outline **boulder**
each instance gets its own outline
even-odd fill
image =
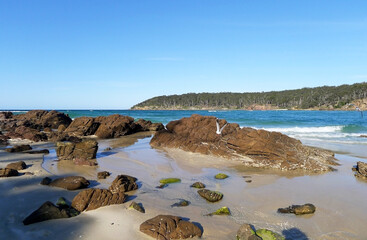
[[[49,185],[52,181],[52,179],[48,177],[45,177],[45,179],[44,177],[40,183],[42,185]]]
[[[40,132],[40,131],[29,127],[23,126],[18,126],[20,127],[13,128],[5,135],[13,139],[17,138],[26,139],[36,142],[43,141],[47,141],[47,136],[44,132]]]
[[[121,192],[116,193],[112,193],[111,191],[104,189],[86,189],[77,194],[74,198],[72,202],[72,206],[80,212],[85,211],[96,209],[100,207],[116,204],[120,204],[124,203],[127,197],[128,196]]]
[[[215,202],[219,201],[223,198],[223,194],[219,192],[215,191],[207,190],[209,189],[200,189],[199,191],[198,189],[198,194],[205,199],[210,202]]]
[[[76,143],[68,142],[57,142],[57,147],[56,151],[58,159],[61,160],[65,160],[82,161],[80,162],[87,160],[95,159],[98,148],[98,142],[92,139],[87,139],[89,140],[84,140],[81,142]]]
[[[25,162],[23,161],[17,161],[19,162],[9,163],[6,167],[6,168],[11,169],[18,170],[22,170],[27,168],[27,166]]]
[[[75,190],[85,188],[89,186],[89,181],[83,177],[79,176],[70,176],[68,177],[58,178],[52,181],[47,184],[47,181],[42,180],[41,184],[44,183],[43,185],[50,185],[48,186],[63,188],[69,190]]]
[[[161,123],[152,123],[151,121],[142,119],[137,119],[139,120],[135,122],[136,126],[137,124],[141,130],[142,131],[159,131],[164,129],[164,125]]]
[[[365,163],[360,161],[356,163],[358,164],[357,165],[355,169],[355,176],[360,178],[367,179],[367,163]]]
[[[206,187],[205,184],[204,184],[200,182],[196,182],[192,184],[191,187],[196,188],[205,188]]]
[[[98,172],[97,175],[98,179],[106,179],[109,175],[110,177],[110,173],[107,171],[101,171],[103,172]]]
[[[109,189],[112,193],[126,192],[138,189],[138,186],[136,182],[137,180],[136,178],[131,176],[125,175],[118,175],[112,183]]]
[[[100,123],[95,121],[94,118],[90,117],[78,117],[80,118],[75,118],[71,123],[62,133],[66,133],[71,136],[83,136],[94,135],[100,124]]]
[[[17,170],[13,169],[5,168],[0,168],[0,177],[5,177],[18,176],[18,174],[19,174]]]
[[[31,150],[32,149],[30,145],[17,145],[19,146],[15,146],[11,148],[6,148],[5,151],[10,153],[17,152],[25,152],[23,151]]]
[[[192,223],[184,220],[180,217],[168,215],[159,215],[155,217],[146,221],[140,225],[140,231],[156,239],[164,240],[175,239],[184,239],[196,237],[202,237],[202,231],[199,227]]]
[[[36,110],[32,110],[24,114],[14,115],[13,118],[17,120],[17,124],[18,126],[22,126],[29,127],[34,129],[41,130],[45,128],[49,128],[56,129],[62,124],[65,126],[67,126],[72,122],[71,118],[67,115],[63,113],[55,111]]]
[[[2,120],[9,119],[13,117],[13,113],[12,112],[8,112],[2,111],[4,112],[0,112],[0,120]]]
[[[134,118],[117,114],[112,115],[108,116],[103,116],[95,118],[95,121],[100,123],[100,125],[95,133],[99,138],[106,139],[111,138],[115,138],[130,134],[137,132],[137,127],[134,122]]]
[[[142,213],[145,213],[145,209],[143,207],[141,203],[137,203],[133,201],[130,205],[129,208],[132,209],[136,209],[134,210],[138,211]]]
[[[300,141],[278,132],[272,132],[248,128],[241,128],[238,124],[232,123],[228,123],[224,120],[218,120],[220,127],[224,127],[220,134],[216,133],[217,129],[216,124],[217,120],[215,117],[203,116],[195,114],[190,117],[170,122],[166,125],[166,129],[156,132],[150,143],[154,147],[158,147],[178,148],[186,151],[229,158],[235,158],[241,160],[245,166],[260,167],[265,167],[286,170],[294,170],[298,169],[315,172],[327,171],[334,170],[330,165],[337,165],[336,160],[332,152],[303,145]]]
[[[23,220],[23,224],[26,225],[53,219],[68,218],[73,217],[79,214],[76,210],[66,205],[67,206],[64,205],[60,207],[55,206],[54,204],[48,201],[47,201],[39,208]]]
[[[298,215],[311,214],[315,212],[316,208],[313,204],[307,203],[308,204],[300,205],[292,205],[286,208],[279,208],[278,211],[280,213],[293,213],[296,215]]]

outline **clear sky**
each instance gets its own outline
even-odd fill
[[[155,96],[196,92],[221,92],[225,91],[242,92],[280,90],[327,85],[339,85],[367,81],[367,0],[342,1],[338,0],[290,0],[284,1],[232,0],[168,0],[124,1],[62,0],[58,1],[42,0],[0,0],[0,109],[126,109],[139,102]]]

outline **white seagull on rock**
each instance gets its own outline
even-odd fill
[[[221,129],[219,125],[219,120],[220,119],[216,118],[216,128],[217,126],[216,134],[220,135],[222,132],[224,128],[227,124],[227,122]]]

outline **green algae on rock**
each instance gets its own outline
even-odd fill
[[[226,207],[222,207],[215,211],[206,215],[206,216],[221,215],[231,215],[229,208],[225,206]]]
[[[196,182],[194,183],[189,187],[198,188],[205,188],[206,187],[205,184],[204,184],[200,182]]]
[[[256,231],[256,235],[257,235],[263,239],[261,240],[285,240],[285,238],[277,233],[271,231],[267,229],[260,229]]]
[[[223,198],[223,194],[217,191],[213,191],[206,189],[200,189],[199,191],[198,189],[198,194],[205,199],[210,202],[215,202],[219,201]]]
[[[219,174],[215,175],[215,179],[225,179],[229,177],[229,176],[223,173],[217,173]]]
[[[164,178],[166,179],[161,179],[159,182],[162,184],[166,184],[177,183],[181,182],[181,179],[177,178]]]

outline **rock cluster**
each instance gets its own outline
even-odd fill
[[[230,158],[241,159],[244,165],[255,167],[266,167],[287,170],[293,170],[298,169],[316,172],[334,170],[330,165],[336,165],[336,160],[332,152],[303,145],[300,141],[278,132],[271,132],[263,130],[258,130],[250,128],[241,128],[238,124],[232,123],[228,123],[224,120],[218,121],[221,128],[225,126],[220,135],[216,133],[217,129],[216,124],[217,120],[215,117],[203,116],[194,114],[191,117],[169,122],[165,130],[157,131],[150,143],[154,147],[159,147],[178,148],[187,151]]]

